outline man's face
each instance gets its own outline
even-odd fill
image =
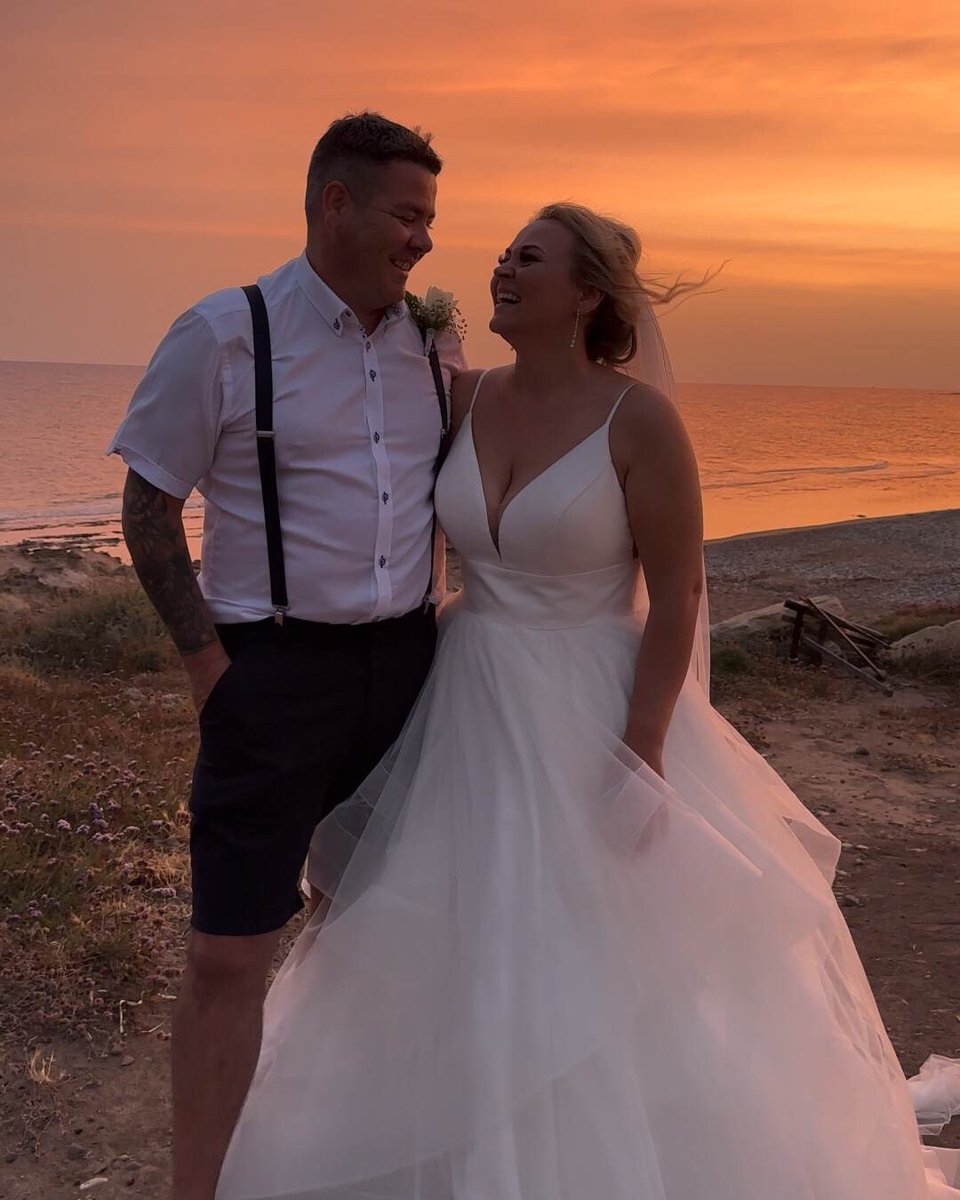
[[[370,311],[380,310],[403,300],[410,269],[433,248],[430,231],[435,215],[437,179],[428,169],[407,161],[396,161],[375,169],[373,191],[366,197],[354,198],[342,227],[342,248],[349,256],[357,295]]]

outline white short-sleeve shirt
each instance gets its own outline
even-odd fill
[[[351,311],[316,274],[304,254],[258,280],[269,315],[274,383],[274,422],[280,511],[290,615],[315,622],[358,623],[402,615],[422,603],[431,578],[434,470],[441,437],[441,411],[422,336],[404,303],[390,310],[368,337]],[[157,348],[109,450],[150,483],[182,499],[196,488],[205,499],[200,585],[214,621],[229,623],[262,619],[272,613],[264,520],[256,450],[254,372],[251,314],[245,295],[238,287],[210,295],[179,318]],[[458,338],[444,331],[435,337],[445,385],[465,366]]]

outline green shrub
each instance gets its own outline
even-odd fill
[[[754,661],[745,649],[736,645],[723,645],[713,650],[711,654],[711,675],[718,677],[724,677],[748,675],[754,673],[755,669]]]
[[[44,674],[72,671],[120,674],[131,674],[161,671],[173,661],[174,653],[162,624],[139,587],[130,584],[98,594],[71,598],[36,616],[27,628],[7,636],[1,646],[6,657],[15,659]]]

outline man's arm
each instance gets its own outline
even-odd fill
[[[230,662],[220,641],[213,621],[199,588],[188,549],[182,517],[184,501],[161,490],[129,469],[123,494],[122,529],[134,567],[145,592],[161,618],[182,658],[190,680],[191,692],[198,712]]]

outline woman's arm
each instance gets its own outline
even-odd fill
[[[688,670],[703,583],[701,494],[696,460],[682,421],[670,400],[653,388],[638,385],[626,398],[614,421],[615,459],[621,470],[629,521],[646,582],[651,606],[637,657],[635,676],[624,742],[662,776],[662,750],[673,711]]]

